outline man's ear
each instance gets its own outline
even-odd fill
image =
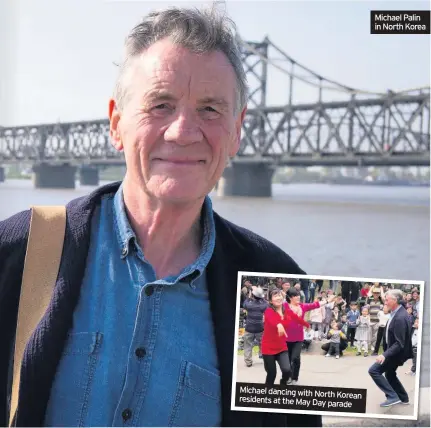
[[[110,132],[111,142],[114,147],[117,151],[123,151],[123,145],[122,140],[120,135],[119,122],[120,124],[121,115],[117,107],[116,101],[114,99],[110,99],[109,104],[109,110]]]
[[[234,157],[237,153],[240,147],[241,139],[241,134],[242,126],[245,116],[247,108],[245,107],[239,116],[236,121],[236,132],[235,139],[229,152],[229,157]]]

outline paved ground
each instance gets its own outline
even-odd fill
[[[333,357],[325,358],[323,354],[309,354],[302,352],[299,385],[362,388],[367,389],[367,414],[383,414],[389,417],[402,415],[413,416],[414,409],[413,404],[407,406],[399,405],[388,408],[382,408],[378,405],[385,400],[385,396],[377,387],[368,374],[368,369],[375,360],[375,357],[351,356],[344,356],[337,360]],[[244,363],[243,356],[238,355],[238,364],[237,381],[244,382],[264,383],[266,374],[263,365],[263,361],[254,356],[254,365],[248,369]],[[398,369],[398,376],[409,394],[412,404],[415,397],[415,377],[404,374],[411,365],[411,360],[404,365]],[[351,426],[353,421],[351,417],[324,417],[324,426]],[[423,397],[420,414],[426,413],[429,421],[429,388],[423,388],[425,396]],[[354,425],[372,426],[376,424],[390,426],[381,419],[375,419],[363,418],[362,422],[358,421]],[[418,425],[414,421],[400,420],[401,426],[430,426],[428,425]],[[279,381],[280,374],[279,367],[276,382]],[[390,423],[396,422],[392,419]]]

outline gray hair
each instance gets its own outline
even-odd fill
[[[237,101],[235,108],[236,114],[246,106],[247,100],[247,82],[241,59],[241,51],[235,35],[236,27],[233,21],[214,7],[201,10],[195,9],[171,7],[160,11],[151,12],[137,25],[131,31],[125,41],[125,57],[123,62],[120,66],[120,71],[114,91],[114,97],[120,110],[124,107],[127,97],[127,89],[124,81],[131,62],[135,59],[153,44],[160,40],[169,37],[172,42],[188,49],[197,54],[219,51],[224,53],[233,67],[236,77],[238,86]]]
[[[397,303],[400,305],[404,298],[403,292],[401,290],[397,289],[389,289],[385,294],[385,296],[389,296],[395,299],[396,299]]]

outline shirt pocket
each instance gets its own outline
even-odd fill
[[[69,335],[61,358],[59,363],[52,387],[45,418],[45,426],[84,426],[88,407],[88,402],[93,382],[94,374],[100,354],[100,350],[103,336],[101,332],[83,332]]]
[[[221,380],[219,374],[211,372],[190,362],[182,361],[177,391],[174,402],[171,415],[169,422],[169,426],[220,426],[221,420]]]

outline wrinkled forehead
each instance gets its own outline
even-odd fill
[[[150,93],[152,88],[164,89],[167,91],[174,92],[177,97],[186,95],[191,98],[202,97],[224,98],[228,103],[234,105],[236,98],[237,84],[236,77],[233,67],[224,53],[217,51],[200,54],[194,53],[184,47],[174,44],[168,40],[162,40],[152,45],[135,60],[134,84],[136,89],[141,90],[143,94]]]

